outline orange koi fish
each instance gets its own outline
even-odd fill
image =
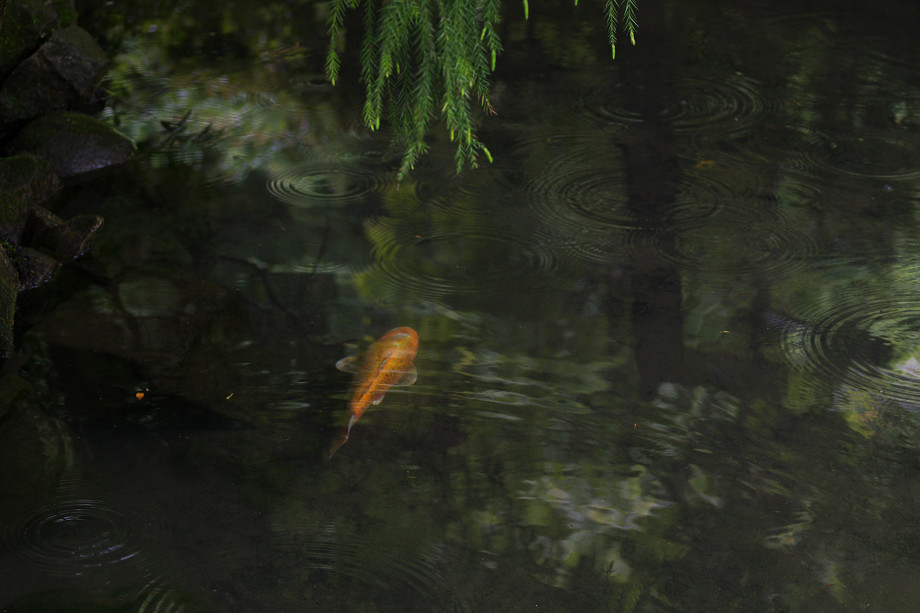
[[[389,331],[369,346],[366,352],[362,355],[349,356],[336,362],[336,368],[343,371],[356,373],[355,381],[352,387],[352,396],[349,404],[350,414],[349,420],[342,433],[329,452],[329,458],[347,441],[352,427],[363,414],[369,405],[377,405],[382,401],[387,391],[394,385],[410,385],[416,382],[417,372],[413,363],[418,347],[418,336],[416,331],[409,327],[398,327]]]

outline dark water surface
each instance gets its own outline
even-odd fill
[[[114,56],[107,117],[140,145],[136,161],[108,177],[67,191],[59,213],[100,212],[107,224],[92,256],[71,266],[54,285],[23,297],[20,353],[4,367],[4,402],[12,406],[0,426],[0,611],[217,611],[467,612],[544,611],[914,611],[920,596],[920,65],[914,4],[683,2],[640,0],[640,44],[609,59],[599,5],[532,7],[529,23],[509,5],[494,90],[498,116],[483,121],[478,134],[495,156],[494,164],[456,176],[450,144],[436,127],[431,152],[402,184],[394,179],[400,151],[360,126],[361,93],[350,74],[334,89],[321,78],[323,35],[317,4],[94,3],[81,19]],[[327,452],[347,419],[350,378],[333,365],[397,325],[419,331],[418,382],[393,389],[354,426],[349,442],[329,460]]]

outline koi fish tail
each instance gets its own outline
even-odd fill
[[[349,437],[349,432],[348,428],[345,428],[335,443],[330,450],[328,458],[331,458],[337,450],[341,448],[347,441]]]
[[[337,440],[330,450],[328,458],[331,458],[335,452],[343,446],[348,440],[352,426],[357,420],[356,416],[352,414],[346,427],[345,427]]]

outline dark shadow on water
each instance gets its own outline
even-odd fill
[[[674,242],[666,221],[677,201],[677,192],[680,179],[674,133],[671,124],[661,121],[661,107],[676,94],[669,86],[672,62],[670,56],[672,52],[666,36],[665,5],[659,3],[643,11],[643,20],[650,27],[646,42],[653,52],[625,45],[620,57],[619,69],[626,94],[625,106],[639,118],[639,124],[630,129],[623,145],[628,205],[639,221],[639,226],[653,228],[657,235],[654,242],[666,248]],[[681,276],[674,266],[658,258],[655,253],[638,250],[629,266],[629,283],[632,294],[633,339],[636,364],[639,374],[639,396],[645,400],[652,399],[662,381],[682,382],[686,380],[683,348],[682,285]],[[639,229],[633,242],[643,244],[646,230]]]

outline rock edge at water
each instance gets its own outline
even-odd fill
[[[0,24],[0,232],[0,358],[8,358],[14,350],[14,317],[18,293],[49,282],[63,262],[83,255],[104,221],[97,215],[82,215],[66,221],[52,212],[54,201],[63,184],[89,181],[107,169],[125,162],[134,154],[134,143],[103,122],[87,114],[102,108],[103,99],[98,89],[109,61],[92,36],[73,22],[76,14],[73,0],[11,0],[4,4]]]

